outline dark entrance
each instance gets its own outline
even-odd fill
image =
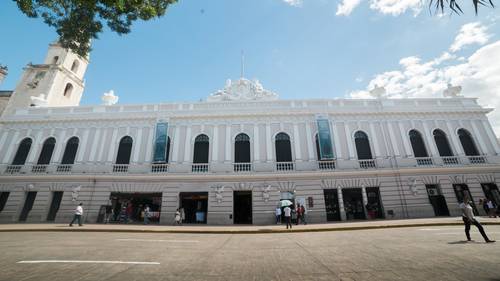
[[[500,206],[500,195],[499,190],[496,184],[494,183],[483,183],[485,184],[481,184],[484,193],[487,198],[493,201],[493,202],[496,206]]]
[[[435,215],[436,216],[450,216],[450,214],[447,206],[445,197],[442,195],[441,190],[438,185],[432,184],[430,185],[426,185],[427,192],[430,202],[433,207]]]
[[[201,223],[206,224],[207,220],[208,198],[208,192],[181,192],[179,196],[180,196],[180,206],[184,211],[184,223]]]
[[[10,192],[0,192],[0,212],[2,212],[5,206],[9,196]]]
[[[366,219],[365,215],[362,197],[362,193],[361,188],[349,188],[342,190],[344,205],[347,220],[358,219]]]
[[[337,189],[324,189],[325,206],[327,218],[327,221],[340,221],[341,219],[338,200],[338,194]]]
[[[144,210],[147,204],[150,210],[149,215],[149,223],[159,223],[161,210],[162,193],[111,193],[110,200],[111,198],[112,215],[110,219],[111,222],[128,223],[144,223]]]
[[[62,191],[56,191],[58,192],[53,192],[53,195],[51,204],[49,212],[47,217],[47,221],[54,221],[56,217],[56,215],[59,209],[61,201],[62,201],[63,193]]]
[[[367,208],[367,212],[370,218],[373,219],[377,218],[381,219],[384,218],[384,213],[380,198],[380,194],[379,187],[367,187],[366,190],[368,202],[366,208]]]
[[[26,221],[27,217],[33,206],[37,193],[38,192],[27,192],[26,200],[21,213],[20,216],[19,221]]]
[[[461,203],[463,202],[464,195],[468,195],[470,202],[471,200],[471,205],[473,208],[474,215],[478,215],[478,211],[474,202],[474,200],[466,184],[453,184],[453,186],[457,199],[458,202]]]
[[[233,208],[234,212],[234,224],[252,224],[252,191],[234,191],[233,196],[234,200],[234,204]]]

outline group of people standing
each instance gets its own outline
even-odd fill
[[[486,214],[491,218],[496,218],[499,211],[497,207],[492,200],[488,198],[484,198],[479,200],[479,204],[482,205],[483,208]]]
[[[295,222],[297,226],[298,225],[302,222],[303,224],[307,224],[306,218],[306,214],[307,212],[304,205],[298,204],[295,207],[293,204],[288,206],[282,207],[279,205],[277,206],[275,211],[276,219],[276,224],[282,224],[284,221],[286,225],[286,229],[292,228],[292,216],[293,214],[296,220]]]

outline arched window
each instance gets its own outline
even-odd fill
[[[44,142],[44,143],[37,162],[38,165],[47,165],[50,163],[51,159],[55,146],[56,142],[55,138],[51,137]]]
[[[193,163],[201,164],[208,163],[209,155],[209,138],[206,134],[201,134],[196,137],[194,147]]]
[[[243,133],[236,135],[235,142],[235,163],[250,163],[251,161],[250,148],[250,140],[249,136]]]
[[[124,136],[120,141],[116,160],[116,164],[129,164],[130,162],[130,158],[132,149],[133,141],[131,137],[129,136]]]
[[[169,154],[171,141],[170,137],[167,137],[166,153],[166,155],[165,159],[166,163],[169,163]]]
[[[442,130],[438,129],[435,129],[433,133],[434,139],[440,156],[442,157],[446,157],[453,156],[453,153],[451,147],[449,143],[446,135]]]
[[[53,62],[51,63],[56,64],[57,64],[57,63],[59,59],[59,57],[58,56],[54,56],[53,58]]]
[[[457,131],[462,146],[466,156],[478,156],[479,152],[470,133],[465,129],[462,128]]]
[[[12,165],[24,165],[26,161],[28,155],[32,144],[32,139],[30,138],[26,138],[21,141],[21,142],[16,153],[14,158],[12,162]]]
[[[415,157],[428,157],[428,154],[426,149],[425,144],[420,133],[416,130],[412,130],[409,132],[409,136],[412,147],[414,154]]]
[[[71,70],[72,72],[76,73],[78,70],[79,65],[79,61],[77,60],[75,60],[72,65]]]
[[[275,139],[276,161],[279,162],[292,162],[292,154],[291,147],[290,138],[287,134],[282,132],[276,135]]]
[[[366,133],[362,131],[357,131],[354,136],[356,149],[357,150],[358,160],[362,160],[373,159],[371,151],[371,149],[368,137]]]
[[[71,83],[67,83],[64,91],[64,95],[63,93],[64,96],[69,98],[71,95],[73,88],[73,87]]]
[[[66,145],[64,153],[61,162],[61,164],[70,165],[74,164],[79,144],[79,138],[77,137],[73,137],[68,140],[68,141]]]

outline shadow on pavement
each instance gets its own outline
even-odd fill
[[[448,244],[482,244],[481,242],[477,242],[473,240],[471,241],[463,240],[458,241],[448,242]],[[494,279],[493,281],[495,281]],[[498,281],[500,281],[499,279]]]

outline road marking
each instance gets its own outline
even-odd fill
[[[197,243],[200,241],[194,240],[162,240],[144,239],[115,239],[118,241],[132,241],[149,242],[163,242],[180,243]]]
[[[158,262],[149,262],[127,261],[103,261],[81,260],[32,260],[30,261],[19,261],[16,263],[23,264],[29,264],[50,263],[83,263],[104,264],[125,264],[144,265],[160,265],[160,263]]]

